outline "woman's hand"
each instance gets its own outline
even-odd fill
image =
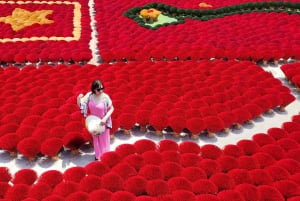
[[[100,126],[101,124],[102,126],[106,124],[106,121],[102,119],[100,122]]]
[[[77,98],[78,99],[82,98],[84,95],[82,93],[78,95]]]
[[[84,96],[82,93],[78,95],[77,98],[77,104],[79,108],[80,106],[81,97],[82,99]]]

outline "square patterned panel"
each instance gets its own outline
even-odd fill
[[[0,57],[0,61],[11,63],[14,62],[23,63],[27,61],[35,63],[41,60],[46,62],[51,61],[55,62],[62,60],[87,61],[92,57],[89,45],[91,31],[88,5],[86,0],[80,1],[0,1]]]

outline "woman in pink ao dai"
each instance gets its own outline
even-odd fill
[[[110,150],[110,130],[112,127],[111,113],[112,114],[114,110],[111,99],[108,94],[104,93],[104,87],[103,83],[99,80],[94,80],[91,85],[91,91],[84,95],[80,93],[77,98],[77,103],[81,110],[81,111],[85,118],[89,115],[95,115],[101,119],[100,125],[105,125],[105,129],[103,133],[98,135],[93,135],[93,143],[95,154],[95,160],[101,159],[102,154]]]

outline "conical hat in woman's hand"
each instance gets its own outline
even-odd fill
[[[105,125],[100,125],[101,119],[99,117],[92,115],[90,115],[86,117],[85,123],[86,127],[90,134],[91,133],[93,135],[99,135],[103,134],[103,133],[105,129]]]

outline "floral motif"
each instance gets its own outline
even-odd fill
[[[140,16],[145,20],[149,22],[152,22],[157,21],[158,18],[161,13],[162,12],[158,10],[153,8],[149,8],[151,9],[142,9],[140,12]]]

